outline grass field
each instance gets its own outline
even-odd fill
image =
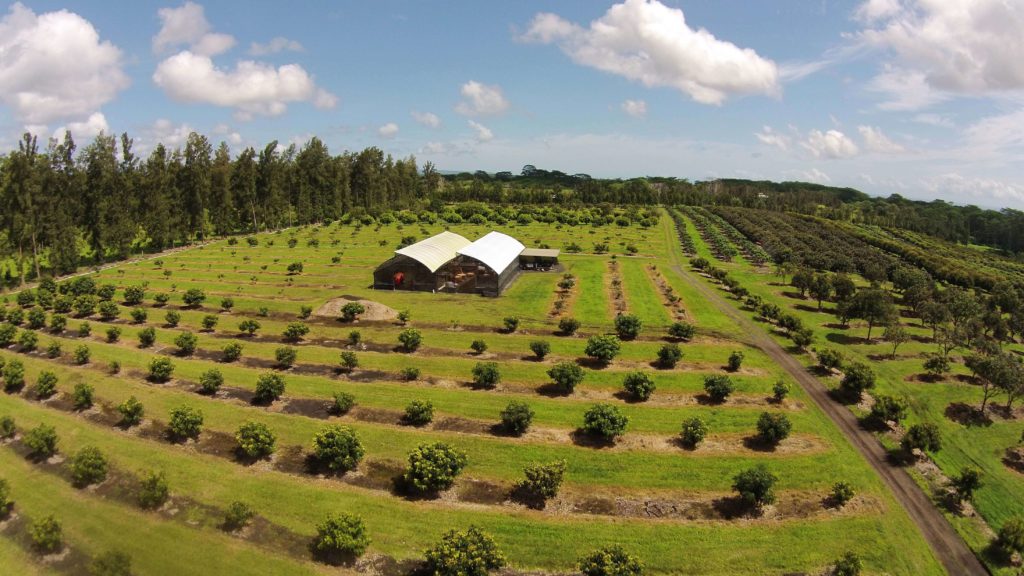
[[[866,362],[877,374],[877,388],[871,393],[889,395],[905,399],[911,409],[905,426],[923,422],[936,424],[941,431],[942,449],[931,457],[945,477],[952,477],[968,466],[980,469],[985,482],[974,498],[974,507],[982,518],[947,510],[946,515],[964,539],[989,565],[995,573],[1016,574],[1014,570],[987,553],[993,530],[1012,517],[1024,515],[1024,475],[1007,467],[1002,461],[1007,448],[1019,445],[1024,434],[1023,418],[994,418],[984,425],[970,425],[958,422],[948,416],[950,407],[961,405],[976,407],[982,403],[981,387],[971,382],[969,370],[963,365],[961,353],[954,352],[951,372],[939,380],[925,378],[924,359],[936,350],[931,330],[921,325],[917,319],[904,316],[901,322],[912,339],[899,347],[895,358],[890,358],[892,345],[882,340],[882,329],[875,327],[870,344],[866,338],[868,329],[866,324],[855,321],[844,329],[834,315],[834,304],[826,303],[820,312],[811,299],[803,299],[771,271],[736,259],[732,262],[715,262],[752,293],[781,306],[785,311],[802,319],[805,325],[813,327],[816,337],[813,347],[839,349],[848,360]],[[943,495],[948,488],[946,479],[931,472],[926,464],[910,470],[940,508],[945,509]],[[885,444],[895,447],[897,443],[892,434],[886,432],[879,437]],[[820,377],[830,387],[838,387],[839,376]],[[696,238],[698,251],[712,258],[700,238]],[[813,373],[814,359],[804,354],[804,361]],[[1013,344],[1006,349],[1024,353],[1024,346]],[[782,334],[775,337],[787,347],[792,344]],[[856,278],[861,285],[868,284],[863,278]],[[864,409],[852,407],[860,415]]]
[[[139,574],[326,573],[336,569],[315,562],[306,547],[319,521],[342,510],[362,516],[373,539],[367,555],[390,574],[408,570],[445,531],[476,525],[491,533],[515,570],[572,571],[578,558],[602,545],[621,544],[643,561],[650,573],[735,574],[821,573],[844,552],[856,551],[871,574],[941,574],[941,569],[915,528],[865,462],[796,386],[782,405],[767,401],[775,382],[787,377],[670,267],[679,249],[669,218],[652,227],[571,227],[539,223],[501,228],[528,246],[579,244],[584,252],[560,258],[577,281],[563,314],[583,324],[577,337],[560,336],[552,312],[561,273],[525,273],[499,298],[370,290],[372,268],[389,257],[401,237],[434,235],[442,226],[310,227],[258,235],[258,246],[223,240],[196,249],[104,270],[94,280],[117,285],[117,303],[128,286],[146,284],[146,322],[133,324],[127,305],[113,322],[90,316],[91,336],[79,336],[77,318],[60,335],[41,329],[39,351],[27,353],[15,345],[0,351],[0,357],[24,363],[27,385],[22,392],[0,394],[0,415],[13,415],[21,434],[43,422],[56,427],[60,440],[58,457],[42,463],[26,459],[20,439],[0,447],[0,476],[11,483],[15,517],[0,530],[0,553],[20,573],[74,573],[89,557],[110,549],[126,551]],[[340,295],[368,299],[411,314],[410,324],[423,334],[423,347],[414,353],[397,351],[398,322],[310,318],[295,366],[285,371],[272,366],[282,333],[306,305],[315,309]],[[569,396],[550,394],[546,372],[555,362],[580,360],[588,336],[612,331],[615,310],[610,285],[614,258],[626,309],[645,323],[640,339],[623,343],[621,355],[605,368],[586,367],[583,383]],[[394,489],[392,482],[417,444],[442,440],[466,452],[469,464],[452,489],[433,499],[411,498]],[[330,422],[351,425],[367,450],[358,470],[337,478],[310,473],[300,464],[318,430]],[[559,496],[540,511],[513,502],[508,495],[528,464],[566,461],[566,479]],[[732,476],[760,462],[778,476],[778,503],[759,515],[734,514]],[[656,283],[656,271],[673,290],[697,332],[675,370],[651,366],[673,320]],[[615,446],[595,446],[577,433],[585,411],[596,402],[614,403],[630,418],[628,430]],[[83,446],[97,446],[110,460],[115,474],[99,487],[74,488],[63,460]],[[235,429],[249,420],[266,423],[277,435],[277,450],[271,459],[247,465],[233,457]],[[50,513],[61,519],[70,553],[63,559],[41,558],[28,548],[24,523]],[[163,470],[173,499],[161,510],[146,512],[133,504],[134,476],[144,470]],[[702,400],[704,376],[725,373],[726,359],[736,349],[745,353],[734,396],[721,405]],[[197,442],[171,443],[163,435],[171,410],[184,404],[202,410],[205,424]],[[793,423],[793,435],[773,451],[750,443],[761,412],[784,412]],[[535,412],[531,431],[520,439],[493,432],[499,413],[511,399],[527,402]],[[638,369],[650,373],[658,387],[649,402],[633,403],[618,396],[625,374]],[[249,503],[259,515],[252,529],[232,534],[219,529],[224,511],[234,499]],[[287,381],[282,399],[268,406],[249,403],[258,376],[275,371]],[[136,396],[146,409],[144,424],[127,430],[114,426],[110,407]],[[693,451],[675,443],[683,419],[700,415],[711,429],[707,441]],[[408,401],[429,399],[437,410],[432,424],[421,427],[403,426],[399,419]],[[473,389],[471,371],[482,359],[499,363],[503,382],[494,390]],[[335,370],[353,329],[360,331],[365,347],[355,349],[360,366],[351,373]],[[72,411],[67,398],[80,381],[95,386],[96,408]],[[833,482],[852,483],[857,496],[840,510],[823,504]],[[153,358],[171,358],[175,368],[171,382],[156,385],[145,378]],[[215,367],[225,376],[222,391],[209,397],[194,392],[201,374]],[[31,392],[40,372],[57,374],[59,394],[41,401]],[[330,416],[325,409],[336,391],[354,394],[357,406],[345,416]],[[730,266],[768,295],[771,280],[737,258]],[[186,330],[198,335],[198,350],[188,357],[178,355],[173,340]],[[197,287],[208,297],[200,309],[183,309],[181,295]],[[240,362],[220,362],[220,349],[235,341],[244,347]],[[530,359],[529,343],[539,338],[552,344],[544,361]],[[156,344],[139,349],[137,335],[145,327],[156,328]],[[247,318],[262,324],[255,337],[242,336],[237,325]],[[468,225],[451,228],[469,239],[481,236],[490,228]],[[994,476],[982,497],[1008,500]],[[502,319],[513,315],[522,321],[517,333],[502,333]],[[91,353],[86,365],[72,363],[72,352],[85,344]],[[469,350],[472,340],[484,339],[489,349],[479,357]],[[422,371],[418,381],[406,381],[399,374],[410,366]],[[49,359],[43,351],[52,341],[61,345],[61,357]],[[204,315],[219,317],[213,331],[201,330]],[[164,324],[168,309],[181,314],[177,327]],[[106,342],[110,325],[121,329],[119,342]],[[287,265],[301,261],[303,273],[288,276]],[[153,303],[157,292],[171,296],[165,307]],[[608,243],[609,254],[593,254],[595,243]],[[234,299],[230,313],[219,309],[222,298]]]

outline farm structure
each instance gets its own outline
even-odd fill
[[[374,289],[381,289],[460,293],[475,293],[487,296],[498,296],[514,281],[522,269],[548,269],[553,263],[557,263],[558,250],[547,250],[540,256],[533,254],[517,239],[494,230],[473,242],[453,232],[446,231],[395,251],[395,255],[374,270]]]

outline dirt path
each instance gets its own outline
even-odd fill
[[[876,471],[908,513],[932,548],[932,552],[951,576],[989,574],[989,572],[907,472],[901,468],[889,465],[887,452],[871,433],[862,429],[851,412],[831,399],[825,386],[805,369],[801,363],[788,353],[759,326],[739,311],[723,297],[682,266],[676,251],[672,249],[673,270],[694,287],[749,336],[750,343],[758,347],[795,379],[823,412],[828,416]]]

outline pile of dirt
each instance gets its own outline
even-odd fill
[[[359,320],[378,321],[388,321],[397,319],[398,313],[397,311],[380,303],[351,296],[344,296],[327,301],[312,314],[316,317],[337,318],[341,317],[341,309],[347,304],[351,302],[358,302],[364,306],[365,312],[359,315]]]
[[[1024,475],[1024,446],[1007,448],[1003,461],[1006,466]]]

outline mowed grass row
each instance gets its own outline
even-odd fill
[[[858,466],[822,426],[817,416],[808,415],[793,419],[798,432],[822,430],[833,447],[820,453],[773,456],[769,453],[719,454],[687,453],[681,449],[668,451],[614,450],[580,447],[570,444],[554,444],[517,441],[510,439],[360,422],[345,417],[336,419],[351,426],[359,432],[368,454],[378,458],[402,461],[414,447],[424,442],[447,441],[467,452],[470,461],[467,473],[475,477],[514,480],[521,476],[523,467],[532,463],[565,459],[569,467],[569,481],[573,483],[640,488],[711,490],[728,491],[734,474],[756,462],[764,462],[780,476],[780,486],[795,488],[828,488],[832,474],[841,472],[860,486],[870,490],[874,485],[869,475],[857,470]],[[168,421],[169,411],[184,404],[200,408],[206,416],[206,428],[231,434],[248,419],[264,421],[278,433],[282,445],[309,445],[315,433],[327,424],[324,420],[283,413],[191,393],[165,386],[153,385],[131,378],[112,377],[51,366],[32,357],[25,365],[29,383],[34,382],[39,370],[50,369],[59,375],[61,390],[70,393],[75,383],[85,381],[95,385],[97,397],[116,405],[133,394],[147,407],[147,417]],[[725,422],[738,417],[744,417],[743,425],[726,428],[722,432],[754,432],[755,413],[722,414]],[[656,418],[660,412],[650,408],[649,418]],[[499,409],[496,405],[492,417],[496,422]],[[680,413],[666,409],[674,418]],[[665,433],[675,433],[677,424]]]
[[[562,570],[571,569],[575,559],[597,546],[618,543],[635,552],[654,573],[693,572],[705,574],[767,574],[810,567],[822,568],[846,550],[857,550],[872,566],[884,566],[895,574],[940,574],[934,560],[917,546],[911,528],[890,515],[843,516],[832,519],[750,525],[713,522],[688,524],[596,518],[539,518],[539,513],[465,509],[431,501],[413,502],[384,497],[356,488],[339,489],[336,483],[305,479],[274,472],[257,473],[226,461],[101,428],[74,417],[42,408],[9,396],[0,396],[0,408],[19,413],[19,425],[30,427],[42,421],[55,425],[61,438],[61,450],[68,454],[85,445],[95,445],[108,454],[115,466],[122,470],[157,469],[166,471],[172,492],[221,509],[241,497],[269,520],[301,534],[312,534],[312,527],[328,513],[342,510],[363,516],[373,539],[371,550],[403,558],[416,557],[448,528],[476,525],[491,533],[517,567]],[[0,462],[9,463],[19,479],[15,493],[32,492],[24,505],[35,513],[64,512],[94,548],[125,547],[124,534],[134,534],[128,549],[138,556],[138,567],[159,563],[160,556],[137,548],[152,539],[177,544],[191,539],[161,533],[179,527],[131,510],[124,505],[103,503],[49,478],[35,480],[27,463],[18,463],[8,450],[0,450]],[[202,529],[203,548],[211,553],[232,546]],[[108,521],[108,529],[91,529],[108,517],[129,517],[136,525],[131,529]],[[261,563],[280,573],[297,573],[280,559]],[[210,567],[236,560],[225,552],[221,561],[211,560]],[[263,559],[255,553],[251,559],[237,560],[243,567]],[[679,554],[680,550],[700,551],[693,554]],[[60,503],[86,501],[75,506]]]

